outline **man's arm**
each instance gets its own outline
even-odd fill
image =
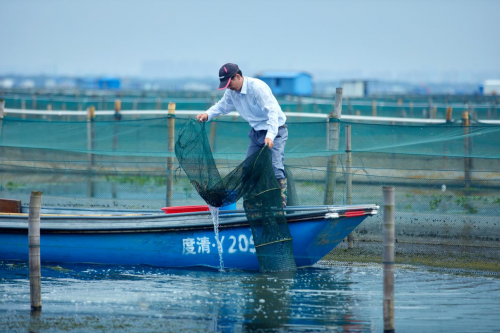
[[[221,100],[214,105],[210,108],[204,113],[198,114],[196,118],[199,121],[209,121],[218,116],[222,114],[226,114],[230,112],[235,110],[235,109],[230,96],[228,96],[227,90],[221,99]]]

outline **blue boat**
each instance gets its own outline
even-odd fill
[[[42,208],[41,213],[40,232],[41,262],[53,262],[90,263],[132,265],[143,264],[164,267],[189,267],[198,266],[219,267],[219,257],[212,219],[210,212],[198,212],[167,214],[161,211]],[[285,209],[287,221],[293,240],[293,249],[297,267],[305,267],[313,265],[333,249],[368,216],[377,214],[379,207],[373,204],[350,206],[305,206],[289,207]],[[220,214],[219,237],[222,244],[222,255],[225,269],[259,270],[259,266],[250,227],[243,210],[232,210]],[[28,261],[28,207],[23,206],[18,213],[0,213],[0,259]]]

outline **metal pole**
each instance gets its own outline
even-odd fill
[[[32,311],[40,311],[42,306],[41,295],[41,271],[40,248],[40,215],[42,192],[32,191],[31,194],[29,208],[29,227],[28,231],[29,245],[29,259],[30,281],[30,299]]]
[[[346,204],[351,206],[352,202],[352,170],[351,165],[352,167],[351,152],[351,126],[347,125],[345,128],[346,132]],[[347,237],[348,244],[348,248],[351,249],[353,248],[354,239],[353,230]]]
[[[394,268],[395,232],[395,204],[394,187],[383,186],[383,191],[384,214],[383,237],[383,289],[384,296],[383,301],[384,332],[387,333],[395,332],[394,307]]]
[[[167,121],[168,133],[168,149],[169,157],[167,157],[167,187],[166,206],[170,207],[172,203],[173,179],[173,173],[174,155],[173,157],[175,146],[175,113],[176,103],[168,103],[168,115],[169,117]]]
[[[334,112],[330,113],[329,118],[327,118],[327,151],[338,151],[339,147],[340,123],[342,108],[342,88],[336,88],[336,94],[334,108]],[[324,204],[327,205],[332,205],[334,202],[335,180],[335,175],[337,160],[337,156],[333,154],[328,158],[327,171],[327,177],[325,193]],[[329,121],[331,117],[335,121]]]

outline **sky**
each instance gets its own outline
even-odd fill
[[[1,15],[0,24],[0,75],[15,74],[36,74],[82,76],[94,75],[159,78],[215,77],[221,65],[228,62],[238,63],[244,75],[253,75],[265,70],[307,71],[320,80],[333,80],[357,78],[411,81],[450,82],[472,82],[488,79],[500,79],[500,0],[394,0],[389,1],[363,0],[338,1],[332,0],[249,0],[245,1],[207,0],[148,0],[134,1],[88,0],[84,1],[54,0],[0,0]]]

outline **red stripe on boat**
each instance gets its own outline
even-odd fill
[[[194,212],[198,212],[209,211],[209,209],[208,205],[197,205],[195,206],[183,206],[167,207],[161,208],[166,214],[181,213]]]
[[[361,216],[365,215],[365,211],[363,210],[361,211],[346,211],[344,215],[347,217],[352,217]]]

